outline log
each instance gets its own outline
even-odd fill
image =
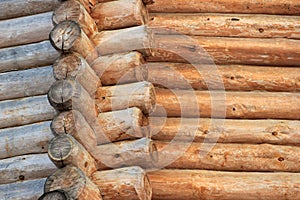
[[[98,2],[98,0],[75,0],[77,1],[82,5],[83,5],[88,12],[89,13],[91,13],[93,9]]]
[[[146,60],[149,61],[162,62],[160,61],[208,64],[234,64],[257,65],[286,66],[300,66],[300,41],[283,38],[271,38],[267,39],[251,38],[240,38],[218,37],[187,36],[181,35],[156,35],[155,42],[156,49],[153,49],[153,54]]]
[[[0,73],[0,100],[6,100],[19,98],[39,95],[43,95],[47,93],[50,87],[55,81],[53,76],[53,72],[52,67],[48,66],[47,67],[43,67],[26,70],[19,71],[15,71],[4,73]]]
[[[81,170],[88,176],[89,176],[94,172],[97,170],[97,165],[94,159],[84,147],[71,136],[69,135],[63,134],[65,135],[61,135],[57,136],[50,141],[48,149],[48,153],[49,157],[52,161],[58,168],[62,168],[68,165],[72,165],[77,167]]]
[[[164,62],[160,63],[148,63],[144,66],[142,66],[146,78],[145,80],[150,82],[157,86],[173,89],[184,89],[207,90],[215,90],[250,91],[254,90],[275,91],[287,92],[290,91],[299,91],[300,89],[300,68],[283,67],[261,66],[230,65],[210,65],[175,63],[169,63]],[[110,76],[112,76],[116,73],[111,72]]]
[[[129,167],[125,168],[117,169],[114,170],[98,171],[93,174],[91,178],[93,182],[97,185],[100,190],[104,200],[112,200],[110,199],[119,200],[151,200],[152,194],[152,189],[145,171],[139,167]]]
[[[230,199],[233,200],[266,199],[297,199],[300,197],[299,186],[300,175],[293,173],[260,173],[254,172],[250,173],[236,172],[223,172],[199,170],[160,170],[162,171],[149,172],[148,174],[153,190],[153,200],[179,200],[183,199],[196,200],[200,199],[221,200],[226,200]]]
[[[12,128],[0,129],[0,159],[1,159],[28,154],[42,153],[46,153],[48,148],[48,143],[54,136],[50,129],[50,121],[45,121],[47,122],[42,122],[34,124],[17,127]]]
[[[48,94],[48,98],[50,102],[53,107],[60,111],[75,110],[79,111],[85,118],[87,122],[91,125],[95,121],[98,114],[96,108],[95,104],[94,99],[90,97],[89,93],[84,89],[78,81],[69,79],[64,80],[56,81],[51,87]]]
[[[91,67],[93,68],[100,79],[103,85],[114,85],[118,84],[131,83],[145,80],[147,78],[144,78],[145,75],[141,67],[145,62],[142,55],[139,52],[134,51],[127,53],[112,54],[105,56],[101,56],[96,59],[93,63]]]
[[[300,168],[299,164],[300,158],[300,147],[290,146],[285,146],[265,144],[225,144],[217,143],[213,144],[195,143],[187,143],[175,141],[171,142],[154,141],[155,146],[157,147],[158,161],[155,165],[157,168],[178,169],[204,169],[211,170],[234,171],[243,171],[288,172],[299,172]]]
[[[38,179],[20,182],[9,184],[0,185],[0,199],[4,199],[25,200],[31,200],[40,198],[38,197],[43,194],[43,186],[45,182],[45,178],[41,179]]]
[[[300,4],[298,0],[276,0],[272,1],[250,0],[234,0],[230,1],[224,0],[213,0],[215,1],[207,0],[200,1],[180,0],[172,0],[168,1],[160,0],[155,0],[153,4],[148,6],[149,12],[159,12],[166,13],[170,12],[175,13],[197,13],[201,12],[208,13],[240,13],[263,14],[271,14],[294,15],[300,15]]]
[[[95,200],[102,200],[101,194],[98,188],[80,169],[73,166],[67,166],[67,167],[60,169],[57,170],[57,171],[47,178],[44,189],[45,194],[46,193],[52,191],[60,190],[64,191],[68,195],[70,199],[84,200],[88,199]]]
[[[13,19],[0,21],[0,33],[1,31],[0,39],[1,43],[0,44],[0,48],[12,46],[21,45],[39,42],[48,39],[49,33],[53,27],[52,20],[51,21],[52,12],[45,13],[24,17]]]
[[[143,0],[143,3],[146,5],[154,3],[154,0]],[[113,0],[98,0],[99,3],[102,3],[111,1]]]
[[[58,51],[53,48],[49,41],[43,41],[43,42],[25,45],[13,47],[8,48],[0,49],[0,73],[5,72],[17,70],[21,70],[33,68],[41,66],[45,66],[53,64],[56,58],[60,55]]]
[[[146,138],[130,141],[124,141],[118,142],[102,145],[97,146],[91,154],[94,156],[96,161],[98,165],[98,170],[134,166],[139,166],[143,168],[147,168],[148,169],[153,167],[153,163],[158,160],[157,155],[156,147],[150,139]]]
[[[59,135],[69,134],[70,135],[74,138],[89,152],[91,152],[97,145],[97,139],[94,131],[90,125],[89,125],[80,112],[75,110],[70,110],[72,111],[68,111],[60,113],[59,115],[55,117],[51,124],[51,129],[53,130],[54,134]]]
[[[259,92],[255,91],[251,92],[233,92],[211,91],[172,90],[156,88],[156,104],[158,105],[156,111],[151,115],[156,116],[181,117],[197,117],[201,116],[201,118],[222,118],[255,119],[293,119],[297,120],[300,119],[300,95],[297,93],[290,93],[284,92],[280,93],[274,92]]]
[[[65,2],[59,7],[59,8],[54,11],[52,18],[54,23],[57,24],[66,20],[71,20],[77,22],[86,35],[90,38],[94,36],[98,31],[98,29],[95,22],[87,11],[81,3],[75,0],[70,0]]]
[[[19,17],[37,14],[52,11],[56,8],[61,4],[61,0],[1,0],[0,5],[0,20]],[[35,27],[30,27],[33,28]]]
[[[74,21],[67,20],[62,22],[61,22],[54,27],[50,33],[50,40],[53,46],[64,53],[67,52],[75,52],[80,54],[86,59],[89,64],[91,63],[98,57],[97,52],[94,45],[80,27],[80,25]]]
[[[152,139],[157,140],[172,141],[188,141],[214,143],[214,142],[223,143],[239,143],[258,144],[265,143],[283,145],[289,145],[300,146],[300,140],[299,129],[300,125],[299,121],[283,120],[233,120],[229,119],[223,120],[224,119],[192,118],[161,118],[151,117],[149,121]]]
[[[40,122],[50,120],[55,116],[57,112],[55,110],[49,103],[47,99],[47,96],[43,95],[44,96],[38,96],[20,99],[4,101],[0,102],[0,128],[4,128],[18,126]]]
[[[48,154],[36,154],[32,155],[26,155],[0,160],[0,184],[7,184],[19,181],[38,179],[43,178],[48,176],[56,170],[56,168],[51,162],[47,155]]]
[[[67,193],[61,190],[53,190],[55,191],[48,192],[43,194],[38,200],[58,200],[56,199],[61,200],[70,200],[70,198]]]
[[[144,55],[144,56],[148,56],[152,54],[152,49],[154,44],[153,37],[153,33],[145,26],[139,26],[117,30],[107,31],[103,31],[99,33],[93,38],[93,42],[94,42],[100,56],[109,55],[107,54],[123,53],[131,51],[138,51]]]
[[[177,34],[220,37],[235,37],[258,38],[283,38],[300,39],[300,23],[299,25],[300,17],[298,16],[266,15],[234,14],[189,14],[169,13],[157,14],[155,13],[150,16],[151,20],[149,20],[148,26],[152,29],[154,33],[165,34]]]
[[[114,1],[110,1],[105,3],[100,3],[96,5],[91,14],[97,25],[99,30],[108,30],[125,28],[147,24],[148,20],[148,13],[146,8],[142,1],[143,0],[118,0]]]
[[[83,57],[76,53],[71,53],[69,54],[64,54],[58,59],[57,59],[53,65],[53,69],[54,77],[58,80],[63,80],[68,78],[77,80],[89,94],[93,97],[95,92],[96,92],[97,88],[101,86],[101,82],[100,80],[94,71],[89,65]]]
[[[96,99],[95,101],[97,106],[100,113],[104,112],[127,109],[125,108],[137,107],[142,110],[144,114],[148,114],[152,112],[155,108],[156,101],[156,97],[154,88],[152,84],[147,82],[137,82],[139,83],[134,83],[123,85],[111,86],[101,87],[97,89],[96,95]]]

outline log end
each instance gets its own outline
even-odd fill
[[[38,200],[70,200],[70,198],[66,192],[62,190],[54,190],[56,191],[51,191],[43,194]]]
[[[57,59],[53,65],[53,69],[54,77],[58,80],[63,80],[67,78],[68,77],[72,77],[72,78],[76,77],[77,74],[79,70],[79,68],[82,64],[82,62],[79,55],[75,53],[66,53],[68,54],[64,54],[59,58]]]
[[[143,82],[143,85],[144,83],[146,89],[145,92],[145,106],[144,110],[145,114],[149,114],[153,112],[154,112],[154,111],[156,107],[156,95],[155,88],[153,84],[148,82]]]

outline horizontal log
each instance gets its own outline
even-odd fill
[[[38,199],[41,194],[42,196],[43,192],[43,188],[46,178],[42,178],[44,179],[38,179],[20,182],[9,184],[0,185],[0,199],[4,199],[25,200],[29,200]]]
[[[20,181],[44,178],[48,176],[56,170],[56,168],[52,163],[48,157],[47,154],[36,154],[32,155],[26,155],[0,160],[0,184],[6,184],[15,182]]]
[[[221,200],[238,200],[261,199],[298,199],[300,196],[299,188],[300,182],[300,174],[296,173],[259,173],[255,172],[251,173],[235,172],[224,172],[197,170],[160,170],[162,171],[149,172],[148,174],[153,190],[153,200],[179,200],[183,199],[196,200],[200,199]]]
[[[17,70],[21,70],[43,66],[51,65],[59,55],[60,55],[58,51],[53,48],[49,41],[43,41],[43,42],[13,47],[8,48],[0,49],[0,73],[5,72]]]
[[[0,128],[4,128],[18,126],[40,122],[50,120],[56,115],[56,111],[50,104],[47,99],[47,96],[43,95],[44,96],[37,96],[20,99],[4,101],[0,101]]]
[[[155,116],[184,117],[196,117],[207,118],[211,117],[216,118],[225,118],[258,119],[293,119],[297,120],[300,119],[300,95],[297,93],[290,93],[284,92],[280,93],[276,92],[233,92],[211,91],[174,90],[156,88],[156,98],[157,110],[151,115]]]
[[[290,146],[285,146],[265,144],[223,144],[217,143],[213,144],[193,143],[188,142],[186,143],[173,141],[171,142],[154,141],[155,146],[157,147],[158,161],[155,166],[159,168],[178,169],[200,169],[230,171],[245,171],[288,172],[300,172],[300,167],[298,163],[300,162],[300,147]]]
[[[153,54],[146,60],[151,61],[156,61],[182,62],[208,64],[234,64],[257,65],[286,66],[300,66],[300,41],[283,38],[271,38],[267,39],[251,38],[240,38],[218,37],[187,36],[181,35],[156,35],[155,42],[156,49],[153,50]]]
[[[124,28],[142,25],[147,24],[148,20],[148,13],[146,8],[142,1],[143,0],[118,0],[112,1],[97,4],[93,10],[91,14],[97,25],[99,30],[108,30]]]
[[[285,16],[279,15],[275,16],[271,15],[260,15],[238,14],[187,14],[171,13],[157,14],[155,13],[150,16],[151,19],[147,25],[156,33],[163,34],[179,34],[203,36],[224,37],[234,37],[267,38],[285,38],[300,39],[299,31],[300,31],[300,16]]]
[[[291,145],[300,146],[300,135],[298,134],[300,130],[300,121],[282,120],[239,120],[198,118],[200,119],[192,118],[161,118],[151,117],[149,120],[152,139],[156,140],[175,141],[188,141],[214,143],[214,142],[223,143],[238,143],[259,144],[264,143],[284,145]]]
[[[104,112],[127,109],[125,108],[137,107],[142,110],[144,114],[148,114],[152,112],[155,108],[156,102],[155,92],[154,88],[152,84],[147,82],[139,82],[130,84],[113,86],[99,87],[96,93],[96,99],[95,101],[97,106],[100,113]]]
[[[271,1],[249,0],[234,0],[230,1],[224,0],[216,0],[212,1],[208,0],[199,1],[179,0],[172,0],[168,1],[160,0],[155,0],[153,4],[148,6],[149,12],[169,12],[178,13],[176,12],[193,13],[201,12],[208,13],[248,13],[259,14],[257,13],[266,14],[277,14],[296,15],[300,15],[300,4],[298,0],[275,0]]]
[[[13,19],[0,21],[0,32],[2,33],[0,36],[1,43],[0,44],[0,48],[27,44],[39,42],[48,39],[49,33],[53,27],[52,20],[51,21],[52,12],[48,12],[46,13],[40,14],[24,17]]]
[[[152,194],[152,189],[145,171],[139,167],[126,167],[128,168],[123,168],[112,170],[98,171],[93,174],[91,178],[93,182],[97,185],[100,190],[104,200],[112,200],[110,199],[119,200],[151,200]]]
[[[61,0],[2,0],[0,3],[0,20],[19,17],[25,16],[32,15],[45,12],[52,11],[61,4]],[[30,27],[33,28],[35,27]]]
[[[12,128],[0,129],[0,159],[28,154],[43,153],[47,152],[48,147],[48,143],[54,136],[50,129],[50,122],[48,121],[46,122],[42,122],[34,124],[17,127]]]

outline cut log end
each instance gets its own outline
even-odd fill
[[[55,162],[56,164],[59,163],[63,167],[64,165],[63,160],[66,160],[70,155],[74,147],[74,143],[73,142],[70,138],[65,135],[61,135],[52,139],[49,144],[48,149],[48,154],[51,160]]]
[[[61,190],[57,190],[49,192],[43,194],[38,200],[70,200],[70,199],[67,193]]]
[[[62,80],[55,82],[51,87],[48,94],[48,98],[51,105],[58,110],[68,110],[72,109],[72,99],[74,91],[74,85],[73,81],[69,80],[65,81],[66,80]]]
[[[80,57],[73,53],[69,53],[71,54],[64,54],[58,59],[57,59],[53,65],[53,70],[54,76],[57,80],[61,80],[65,79],[70,76],[72,77],[76,77],[77,73],[78,73],[79,67],[82,63]]]
[[[51,124],[51,128],[55,134],[59,135],[64,134],[70,134],[74,132],[76,128],[75,121],[75,117],[74,119],[73,112],[75,111],[66,111],[68,112],[63,112],[59,114],[59,115],[54,118]]]

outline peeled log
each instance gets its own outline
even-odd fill
[[[259,92],[255,91],[251,92],[233,92],[211,91],[174,90],[162,89],[156,88],[156,98],[157,110],[151,115],[156,116],[181,117],[196,117],[207,118],[211,117],[216,118],[224,118],[257,119],[292,119],[296,120],[300,119],[300,93],[291,93]]]
[[[283,38],[270,38],[266,39],[250,38],[211,37],[194,36],[174,35],[155,35],[155,45],[157,48],[153,49],[153,54],[147,58],[147,61],[152,61],[159,62],[163,61],[172,62],[194,63],[203,64],[234,64],[257,65],[286,66],[300,66],[300,40],[294,40]]]
[[[224,0],[213,0],[215,1],[207,0],[198,1],[182,0],[172,0],[168,1],[162,0],[155,0],[153,4],[148,6],[149,12],[157,12],[166,13],[170,12],[175,13],[197,13],[201,12],[208,13],[238,13],[265,14],[300,15],[300,2],[297,0],[274,0],[270,1],[252,0],[230,0],[232,1]]]
[[[214,143],[214,142],[223,143],[238,143],[259,144],[264,143],[284,145],[291,145],[300,146],[300,121],[282,120],[239,120],[198,118],[200,119],[192,118],[159,118],[153,117],[149,119],[152,139],[169,141],[173,140],[180,141],[188,141]]]
[[[195,143],[171,142],[153,141],[158,150],[159,161],[154,165],[159,168],[178,169],[204,169],[211,170],[234,171],[251,171],[282,172],[300,172],[300,168],[299,164],[300,160],[300,147],[290,146],[285,146],[265,144],[261,144],[257,145],[253,144],[223,144],[217,143],[213,144]]]
[[[97,25],[100,30],[108,30],[124,28],[142,25],[147,24],[148,20],[148,13],[146,8],[141,0],[117,0],[115,1],[111,1],[97,4],[93,10],[91,14]]]
[[[299,199],[300,195],[300,174],[296,173],[260,173],[254,172],[250,173],[238,172],[224,172],[197,170],[160,170],[162,171],[149,172],[148,174],[153,190],[153,200],[183,200],[181,199],[197,200],[201,199],[206,200],[232,200],[277,199]]]
[[[155,108],[156,101],[156,97],[154,88],[152,84],[147,82],[140,82],[136,83],[122,85],[100,87],[96,93],[96,102],[99,112],[104,112],[127,109],[125,108],[137,107],[142,110],[144,114],[148,114],[152,112]]]
[[[152,194],[152,189],[145,171],[139,167],[129,167],[125,168],[117,169],[114,170],[98,171],[93,174],[91,178],[93,182],[97,185],[100,190],[104,200],[112,200],[110,199],[119,200],[151,200]]]
[[[66,135],[61,135],[57,136],[50,141],[48,149],[48,154],[53,163],[58,167],[61,168],[65,167],[67,165],[72,165],[77,167],[81,170],[88,176],[89,176],[94,172],[97,170],[97,165],[94,159],[84,147],[79,143],[72,137],[72,136],[64,134]]]

